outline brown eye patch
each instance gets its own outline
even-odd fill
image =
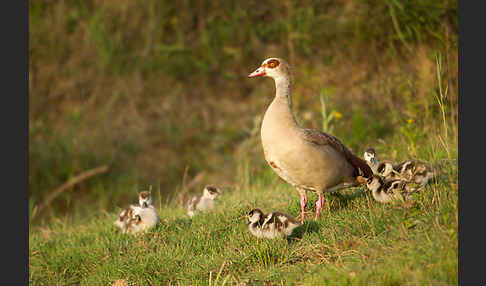
[[[213,193],[217,193],[218,192],[216,188],[217,187],[212,186],[208,186],[206,187],[209,192]]]
[[[278,60],[274,59],[271,60],[267,63],[267,67],[269,68],[273,68],[271,69],[278,67],[280,63],[279,62]]]

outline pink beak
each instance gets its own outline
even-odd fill
[[[266,74],[265,71],[266,70],[262,67],[259,67],[259,68],[247,76],[250,77],[248,78],[263,76]]]

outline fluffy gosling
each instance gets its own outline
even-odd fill
[[[250,233],[259,238],[268,238],[272,239],[278,237],[283,237],[290,236],[295,228],[302,224],[293,217],[293,216],[278,212],[272,212],[266,215],[258,208],[252,210],[248,213],[247,222],[249,229]]]
[[[204,188],[202,195],[197,195],[190,199],[188,203],[187,209],[187,213],[191,218],[195,215],[197,211],[205,211],[213,209],[216,203],[215,201],[220,193],[218,189],[213,186],[209,185]]]
[[[390,162],[384,161],[386,162],[379,162],[376,157],[376,153],[374,149],[372,148],[368,148],[364,153],[363,158],[364,156],[364,160],[368,163],[368,165],[372,170],[374,174],[377,174],[387,178],[393,176],[394,176],[393,168],[393,164]]]
[[[138,221],[137,215],[142,219],[143,216],[145,222],[149,225],[153,226],[153,221],[155,221],[155,225],[158,221],[158,216],[152,204],[151,192],[145,191],[139,192],[139,204],[137,205],[132,204],[122,210],[114,224],[120,228],[123,233],[135,233],[133,225],[141,223],[136,221]],[[141,210],[144,210],[141,215],[139,214]]]
[[[381,203],[388,203],[394,200],[408,200],[412,194],[417,192],[421,189],[412,188],[408,186],[406,181],[399,179],[394,179],[386,180],[382,177],[376,174],[367,180],[367,187],[372,193],[373,198],[377,201]]]
[[[426,184],[432,179],[436,177],[436,173],[429,165],[424,162],[417,160],[407,160],[393,166],[390,162],[378,162],[376,155],[376,151],[372,148],[368,148],[364,153],[364,159],[372,169],[374,173],[383,176],[386,180],[393,179],[401,179],[405,180],[409,182],[413,182],[422,186]]]
[[[413,182],[420,185],[425,185],[432,179],[436,178],[436,172],[429,165],[424,162],[417,160],[408,160],[398,164],[394,166],[394,170],[399,173],[400,177],[408,181]]]
[[[158,222],[158,216],[153,206],[149,204],[149,206],[144,208],[136,207],[133,212],[133,216],[128,220],[126,227],[126,233],[133,234],[141,232],[145,232],[156,225]]]

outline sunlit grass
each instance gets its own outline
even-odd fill
[[[66,223],[60,220],[49,227],[32,229],[30,236],[30,280],[32,285],[53,284],[73,282],[83,285],[106,285],[118,279],[123,279],[143,285],[189,284],[234,285],[242,281],[263,285],[267,280],[271,285],[292,284],[300,281],[307,285],[368,285],[373,284],[448,285],[457,283],[457,172],[457,165],[452,163],[445,166],[454,181],[445,180],[427,186],[423,194],[416,196],[413,204],[401,203],[379,204],[364,192],[351,199],[337,195],[326,195],[327,210],[319,221],[308,221],[296,231],[296,236],[289,239],[263,240],[250,236],[243,216],[254,207],[261,207],[264,211],[279,210],[296,216],[300,213],[297,192],[280,180],[263,184],[257,175],[247,187],[225,189],[216,211],[189,219],[184,208],[164,204],[158,209],[162,222],[147,234],[135,236],[122,234],[112,224],[117,212],[109,213],[100,211],[88,218]],[[312,211],[316,196],[311,194],[309,205]]]
[[[150,1],[86,1],[30,1],[29,148],[29,205],[30,215],[54,188],[87,169],[109,164],[110,172],[82,182],[62,193],[39,217],[30,221],[29,246],[30,285],[109,285],[118,278],[141,285],[457,285],[457,172],[457,1],[450,0],[435,4],[425,0],[367,2],[359,1],[292,2],[258,1],[211,1],[196,7],[191,1]],[[275,88],[269,80],[258,84],[246,82],[246,75],[267,56],[286,57],[293,67],[293,108],[300,125],[331,132],[360,157],[367,146],[376,148],[381,158],[396,161],[415,159],[426,161],[440,170],[438,182],[427,186],[423,194],[414,196],[414,203],[377,204],[370,195],[359,189],[325,196],[325,211],[319,221],[308,220],[290,239],[259,240],[249,234],[243,216],[255,206],[266,212],[276,210],[300,216],[298,193],[274,174],[264,161],[259,134],[262,116]],[[161,217],[160,224],[146,235],[133,236],[122,234],[112,223],[124,204],[135,201],[137,192],[153,185],[154,203]],[[185,213],[185,199],[209,183],[222,187],[221,201],[216,211],[189,219]],[[316,194],[309,194],[309,210],[315,211]],[[188,191],[184,189],[198,175],[201,179]]]

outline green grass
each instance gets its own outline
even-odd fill
[[[31,285],[107,285],[120,278],[142,285],[457,285],[457,140],[458,96],[457,49],[457,0],[436,2],[424,0],[348,1],[157,1],[82,1],[29,1],[29,201],[30,215],[57,187],[83,171],[107,164],[110,172],[83,181],[61,194],[37,217],[29,220],[29,272]],[[441,168],[441,179],[416,198],[415,204],[378,204],[366,193],[326,195],[326,212],[318,222],[308,221],[292,240],[259,240],[249,235],[243,217],[253,207],[299,215],[298,193],[278,178],[264,162],[259,134],[262,115],[274,92],[272,80],[250,81],[245,76],[270,55],[288,59],[293,69],[293,105],[296,118],[303,127],[328,130],[359,156],[368,147],[374,147],[381,158],[398,161],[416,157]],[[111,224],[122,206],[136,199],[136,192],[154,185],[156,205],[162,222],[148,234],[134,237],[122,234]],[[218,211],[189,220],[181,203],[209,182],[225,189]],[[180,197],[178,192],[200,174],[204,176]],[[309,207],[314,210],[315,194],[310,194]]]
[[[142,285],[292,285],[300,283],[306,285],[457,285],[457,164],[454,160],[441,164],[441,176],[438,183],[429,184],[423,194],[415,196],[413,204],[401,203],[379,204],[368,194],[358,189],[341,194],[327,194],[324,214],[318,222],[310,219],[289,239],[266,240],[252,237],[247,230],[243,217],[251,208],[258,207],[266,211],[277,210],[299,216],[299,201],[297,192],[278,178],[269,168],[265,168],[256,175],[250,172],[251,181],[241,175],[241,187],[225,188],[217,209],[213,212],[197,216],[191,220],[187,217],[183,206],[167,202],[156,194],[155,203],[161,218],[161,223],[147,234],[135,236],[123,234],[112,224],[119,210],[108,212],[101,210],[86,218],[55,220],[50,226],[31,229],[29,240],[30,285],[108,285],[119,278]],[[309,193],[309,207],[313,211],[317,195]],[[435,164],[443,159],[424,158]],[[457,155],[457,148],[452,147],[451,153]]]
[[[447,96],[438,98],[441,103],[453,108],[445,116],[457,118],[457,0],[450,0],[433,3],[427,0],[345,1],[326,0],[316,1],[195,1],[124,0],[117,2],[88,0],[64,1],[29,1],[29,196],[30,212],[43,203],[53,190],[78,174],[101,165],[108,165],[111,171],[82,182],[64,192],[29,223],[47,225],[52,218],[77,215],[98,208],[113,211],[114,205],[128,202],[132,194],[150,184],[159,187],[167,198],[203,171],[206,176],[189,191],[199,190],[207,182],[216,181],[226,185],[234,185],[240,155],[244,155],[251,166],[261,166],[261,150],[253,132],[270,100],[274,88],[269,80],[253,82],[245,76],[267,57],[278,56],[291,62],[295,79],[293,99],[297,119],[306,127],[324,129],[343,139],[348,146],[358,153],[367,144],[377,145],[382,140],[391,141],[409,117],[414,119],[419,129],[427,132],[442,115],[435,98],[437,88]],[[414,140],[414,149],[420,148],[421,136],[413,129],[410,137],[399,140]],[[443,64],[438,85],[434,63],[438,53]],[[320,94],[326,107],[326,118],[322,120]],[[338,111],[342,118],[332,117]]]

